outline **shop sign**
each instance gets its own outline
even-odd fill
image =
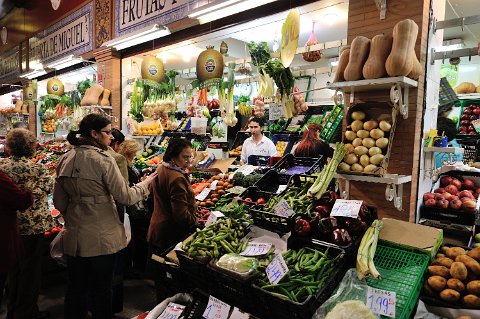
[[[115,0],[115,36],[118,37],[142,28],[150,26],[156,23],[164,25],[180,20],[186,17],[189,11],[201,4],[204,1],[182,0]]]
[[[8,82],[8,80],[14,79],[18,76],[20,72],[19,59],[19,52],[17,47],[13,49],[6,52],[0,56],[0,82],[3,83]]]
[[[68,55],[80,55],[93,49],[93,27],[92,20],[93,4],[89,3],[66,18],[52,26],[30,39],[30,61],[37,61],[45,65]]]

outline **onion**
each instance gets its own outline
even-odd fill
[[[358,162],[358,158],[355,154],[351,153],[352,154],[347,154],[344,158],[344,162],[350,165],[354,164]]]
[[[361,146],[362,144],[363,139],[361,138],[355,138],[352,143],[353,147]]]
[[[349,153],[353,153],[354,151],[354,147],[353,145],[349,143],[350,144],[345,144],[346,150],[347,150],[347,154]]]
[[[363,127],[365,130],[370,131],[377,128],[378,127],[378,123],[374,120],[370,120],[366,122],[365,122]]]
[[[354,120],[362,120],[366,118],[365,113],[358,111],[351,113],[351,118]]]
[[[380,129],[385,132],[389,132],[391,129],[391,124],[389,122],[385,121],[381,121],[379,125]]]
[[[374,129],[370,131],[370,136],[375,139],[378,139],[384,137],[384,132],[382,130],[378,129]]]
[[[343,171],[350,171],[351,168],[350,165],[349,165],[344,162],[343,162],[339,164],[338,169],[338,170]]]
[[[382,149],[386,148],[387,147],[389,142],[387,138],[382,137],[377,140],[376,141],[376,146]]]
[[[356,132],[363,129],[364,124],[363,122],[359,120],[356,120],[351,123],[351,127],[354,132]]]
[[[362,146],[356,146],[354,152],[355,154],[360,156],[368,153],[368,149],[366,147]]]
[[[355,132],[351,131],[346,131],[345,134],[345,138],[349,141],[353,141],[357,136]]]
[[[370,164],[371,165],[367,165],[364,169],[364,172],[367,173],[371,173],[375,172],[378,168],[376,165]]]
[[[375,140],[371,138],[366,138],[362,140],[362,145],[368,148],[371,148],[375,146]]]
[[[370,148],[368,154],[371,156],[373,156],[377,154],[382,154],[382,150],[378,147],[375,146]]]
[[[380,154],[377,154],[373,156],[370,159],[370,163],[375,165],[379,165],[383,160],[384,159],[384,155]]]
[[[370,158],[369,156],[365,154],[366,155],[361,155],[360,160],[360,164],[365,167],[370,164]]]
[[[353,164],[351,167],[351,171],[359,172],[363,172],[364,169],[363,166],[357,163]]]
[[[364,130],[359,130],[356,134],[358,137],[363,138],[367,138],[371,135],[370,134],[368,131]]]

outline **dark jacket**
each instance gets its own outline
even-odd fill
[[[154,210],[152,216],[147,236],[148,242],[161,250],[166,249],[184,239],[188,232],[195,222],[195,212],[196,208],[195,201],[195,195],[188,179],[179,171],[161,165],[158,169],[158,176],[153,185]]]
[[[30,191],[21,189],[4,173],[0,171],[0,257],[0,272],[6,272],[16,264],[20,259],[23,253],[18,223],[16,213],[17,210],[25,210],[33,204],[33,199]]]

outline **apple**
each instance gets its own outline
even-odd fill
[[[468,132],[472,132],[476,130],[475,129],[471,124],[469,127],[468,125]]]
[[[464,202],[462,206],[463,210],[465,210],[467,212],[475,213],[476,209],[476,203],[472,200],[468,200]]]
[[[444,196],[445,194],[445,193],[443,194],[436,194],[435,196],[435,200],[444,200],[448,199]]]
[[[474,131],[471,131],[467,134],[470,135],[476,135],[478,134]]]
[[[464,109],[463,114],[466,115],[471,115],[472,113],[471,109],[467,107],[467,108]]]
[[[463,203],[460,200],[456,199],[449,202],[451,203],[449,205],[451,209],[457,210],[461,209]]]
[[[480,194],[480,188],[476,188],[475,192],[478,194]]]
[[[450,184],[455,186],[456,188],[460,190],[461,189],[462,183],[460,182],[461,181],[455,178],[453,178]]]
[[[454,185],[448,185],[445,187],[445,191],[453,195],[456,195],[458,192],[458,188]]]
[[[438,188],[434,190],[434,193],[442,194],[445,193],[445,189],[443,188]]]
[[[435,198],[435,194],[431,193],[425,193],[423,196],[423,201],[425,202],[429,199],[433,199]]]
[[[475,188],[475,184],[472,180],[468,179],[464,179],[463,183],[462,188],[468,190],[474,190]]]
[[[441,199],[443,200],[437,200],[436,203],[437,207],[444,208],[448,208],[449,206],[449,202],[445,199]]]
[[[473,199],[469,197],[463,197],[459,199],[463,202],[461,203],[463,203],[467,201],[471,201]]]
[[[462,115],[460,119],[463,120],[469,120],[469,115],[465,114],[463,115]]]
[[[473,195],[471,190],[464,190],[462,191],[458,194],[459,198],[468,197],[472,199],[473,199]]]
[[[440,186],[443,187],[447,186],[448,185],[452,182],[453,178],[450,176],[442,176],[440,179]]]
[[[425,206],[429,207],[433,207],[436,206],[436,202],[435,199],[431,198],[426,201],[425,202]]]
[[[476,108],[471,112],[477,116],[480,116],[480,108]]]
[[[459,197],[455,195],[451,195],[450,200],[451,201],[456,200],[460,200],[460,198]]]
[[[468,120],[461,120],[460,125],[463,126],[468,126],[470,123],[470,121]]]
[[[470,116],[469,114],[469,119],[472,120],[472,121],[477,119],[477,116],[473,114],[471,114]]]

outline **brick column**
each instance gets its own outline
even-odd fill
[[[98,72],[99,76],[101,74],[103,83],[102,84],[104,88],[111,91],[110,99],[110,103],[112,107],[112,115],[118,119],[116,123],[112,118],[112,127],[120,129],[121,127],[121,116],[122,118],[121,109],[121,59],[118,53],[110,48],[101,48],[93,52],[97,63]]]
[[[412,175],[412,182],[403,186],[403,209],[400,213],[394,206],[392,202],[387,202],[385,198],[385,184],[351,182],[351,199],[363,199],[368,204],[378,208],[379,217],[390,217],[398,219],[414,221],[415,219],[422,132],[422,123],[424,108],[424,98],[425,74],[422,74],[418,82],[418,88],[409,90],[409,113],[406,121],[399,113],[388,169],[389,173],[408,175]],[[414,20],[419,28],[415,49],[420,62],[425,70],[428,35],[430,0],[388,0],[385,20],[380,20],[380,15],[374,0],[349,0],[348,27],[347,37],[349,45],[356,36],[365,36],[371,39],[375,35],[384,33],[391,35],[396,23],[407,18]],[[363,93],[355,93],[355,101],[390,101],[389,90]],[[346,99],[348,104],[349,98],[347,94]]]

